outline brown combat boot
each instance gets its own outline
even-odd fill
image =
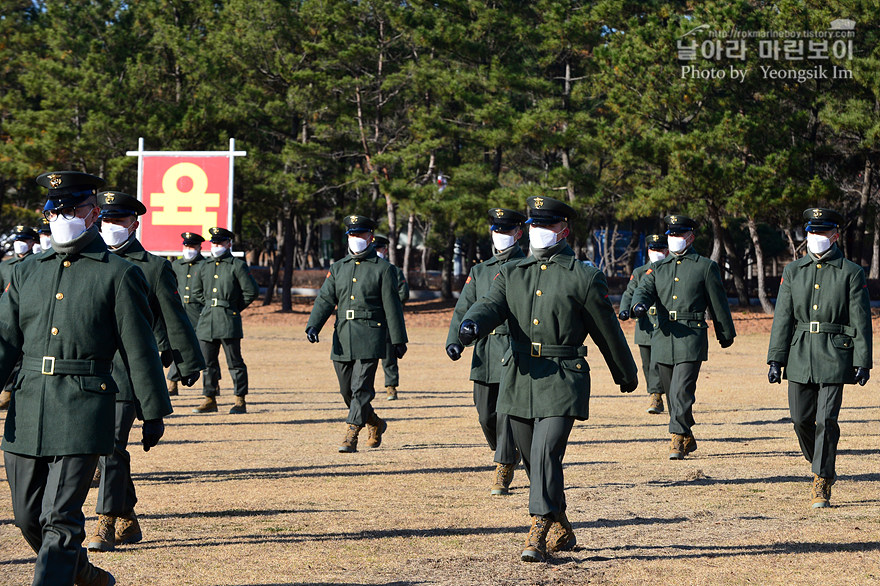
[[[564,512],[558,514],[558,520],[552,523],[546,538],[547,550],[550,553],[562,551],[568,551],[574,548],[577,542],[572,526]]]
[[[100,485],[101,474],[101,470],[100,466],[96,468],[95,472],[92,480],[89,488],[98,488]]]
[[[243,414],[247,412],[245,398],[244,396],[235,396],[235,402],[232,408],[230,409],[229,414]]]
[[[669,460],[683,460],[685,456],[685,449],[684,445],[685,441],[685,436],[678,434],[672,434],[671,443],[669,449]]]
[[[124,545],[137,543],[141,541],[143,537],[141,529],[138,520],[133,509],[131,512],[118,518],[119,524],[116,529],[115,537],[117,545]]]
[[[495,480],[490,492],[491,495],[509,495],[509,488],[512,482],[516,465],[514,464],[504,464],[496,463]]]
[[[115,529],[116,517],[104,515],[98,515],[98,524],[94,534],[90,539],[86,548],[90,551],[107,552],[115,550]]]
[[[170,381],[168,387],[168,392],[169,396],[179,396],[179,385],[178,381]]]
[[[0,394],[0,410],[8,410],[12,397],[12,392],[8,390],[3,390]]]
[[[218,411],[218,409],[216,401],[216,397],[210,396],[205,396],[202,404],[191,411],[194,413],[214,413]]]
[[[359,426],[352,424],[348,424],[348,429],[344,439],[338,451],[342,453],[352,453],[357,452],[358,433],[363,429],[363,426]]]
[[[684,442],[683,446],[685,455],[689,454],[697,450],[697,444],[696,439],[692,436],[684,436]]]
[[[649,406],[646,413],[653,414],[662,414],[665,410],[663,401],[661,393],[651,393]]]
[[[74,582],[74,586],[114,586],[116,582],[115,578],[107,571],[97,567],[86,560],[86,565],[78,573]]]
[[[393,400],[397,400],[398,396],[397,387],[395,386],[386,386],[387,400],[391,401]]]
[[[821,477],[814,474],[814,478],[811,493],[812,499],[811,503],[813,508],[826,508],[830,507],[831,488],[835,481],[834,479]]]
[[[521,554],[521,561],[526,562],[540,562],[544,561],[547,553],[547,546],[546,542],[547,534],[553,522],[549,517],[541,516],[532,516],[532,524],[527,539],[525,548]]]
[[[374,411],[366,426],[368,431],[368,438],[366,443],[367,447],[374,448],[380,447],[382,440],[383,433],[387,430],[387,422],[377,416]]]

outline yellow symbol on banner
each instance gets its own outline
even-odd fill
[[[163,193],[151,193],[150,205],[152,209],[152,225],[202,225],[201,234],[208,233],[209,228],[218,224],[218,211],[208,211],[208,207],[220,207],[220,193],[207,193],[208,177],[204,170],[194,163],[184,162],[172,166],[165,173],[162,179]],[[178,189],[178,181],[186,176],[192,181],[192,188],[185,192]],[[180,208],[189,208],[188,212]]]

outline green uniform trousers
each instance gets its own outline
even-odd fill
[[[688,436],[692,436],[691,428],[695,423],[693,416],[692,409],[695,399],[696,385],[702,361],[674,363],[674,365],[657,363],[662,389],[666,392],[668,399],[668,407],[670,418],[669,429],[670,433]]]
[[[521,418],[509,415],[511,429],[515,444],[522,456],[525,469],[530,481],[529,510],[531,516],[540,515],[557,519],[557,515],[567,510],[564,491],[563,461],[568,439],[574,423],[574,417],[563,416],[532,419]]]
[[[385,356],[382,360],[382,364],[384,373],[384,382],[386,387],[392,386],[395,387],[399,386],[399,375],[398,360],[396,352],[389,338],[386,342],[386,352]]]
[[[96,513],[116,517],[126,515],[132,511],[137,501],[135,489],[131,476],[130,455],[127,449],[130,434],[136,415],[135,403],[130,401],[117,401],[115,415],[114,450],[112,454],[101,456],[98,465],[101,472],[96,508]]]
[[[805,384],[789,381],[788,394],[790,412],[797,437],[806,460],[812,463],[812,472],[822,478],[836,479],[835,468],[837,446],[840,436],[838,418],[842,403],[844,385],[815,383]]]
[[[502,413],[497,413],[496,406],[499,390],[499,383],[485,383],[474,381],[473,398],[478,414],[478,419],[483,432],[489,446],[495,453],[494,461],[501,464],[516,465],[519,461],[519,455],[512,436],[509,415]]]
[[[33,457],[4,452],[4,459],[7,477],[11,491],[14,520],[28,544],[37,554],[33,586],[64,586],[73,585],[78,573],[88,565],[88,555],[82,544],[86,536],[82,509],[98,462],[98,455],[80,455]]]
[[[233,384],[233,395],[238,396],[244,396],[248,394],[248,372],[241,351],[241,338],[225,338],[227,339],[199,340],[200,345],[206,364],[206,368],[203,374],[203,395],[209,397],[216,397],[220,393],[219,382],[221,375],[219,361],[219,353],[221,344],[225,353],[227,365]]]
[[[358,426],[363,426],[373,418],[374,412],[371,402],[375,396],[374,382],[379,360],[375,359],[366,359],[350,361],[333,361],[334,368],[337,376],[341,393],[346,404],[349,408],[349,413],[346,422]]]
[[[651,345],[639,345],[640,357],[642,364],[642,369],[646,384],[648,394],[665,394],[660,381],[659,371],[656,363],[652,364],[651,357]]]

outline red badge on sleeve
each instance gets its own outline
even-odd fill
[[[647,275],[652,273],[653,269],[648,269],[645,274]]]
[[[328,273],[327,273],[325,278],[329,278],[331,276],[331,272],[329,270]]]
[[[473,278],[469,275],[466,280],[465,283],[465,284],[469,284]]]

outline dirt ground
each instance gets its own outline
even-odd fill
[[[192,415],[201,391],[188,389],[176,399],[163,442],[147,454],[139,448],[140,426],[133,431],[132,467],[139,497],[138,510],[145,537],[142,543],[90,556],[93,562],[112,571],[121,585],[442,584],[880,584],[880,410],[875,379],[863,387],[847,387],[840,419],[842,431],[832,509],[812,510],[809,505],[810,468],[800,453],[788,416],[785,386],[767,384],[765,360],[770,318],[754,313],[736,313],[739,336],[728,351],[713,343],[700,379],[696,408],[698,451],[680,463],[667,460],[668,417],[647,415],[644,386],[628,396],[617,391],[594,345],[590,350],[592,381],[591,420],[575,424],[565,461],[568,508],[578,538],[578,548],[539,565],[518,561],[528,525],[528,481],[520,467],[510,497],[489,497],[493,459],[479,428],[468,379],[470,351],[459,362],[450,362],[443,351],[451,304],[435,301],[412,304],[406,315],[411,343],[401,366],[401,400],[388,402],[381,391],[373,404],[390,425],[381,448],[338,454],[346,414],[329,357],[331,332],[325,329],[320,344],[309,345],[303,332],[310,305],[299,299],[292,314],[279,314],[275,305],[246,311],[243,349],[250,373],[249,413],[235,416],[225,414],[232,402],[225,366],[220,414]],[[0,585],[30,584],[35,557],[13,525],[9,489],[0,486]],[[95,489],[85,505],[87,532],[95,527]],[[632,321],[623,325],[631,340]]]

